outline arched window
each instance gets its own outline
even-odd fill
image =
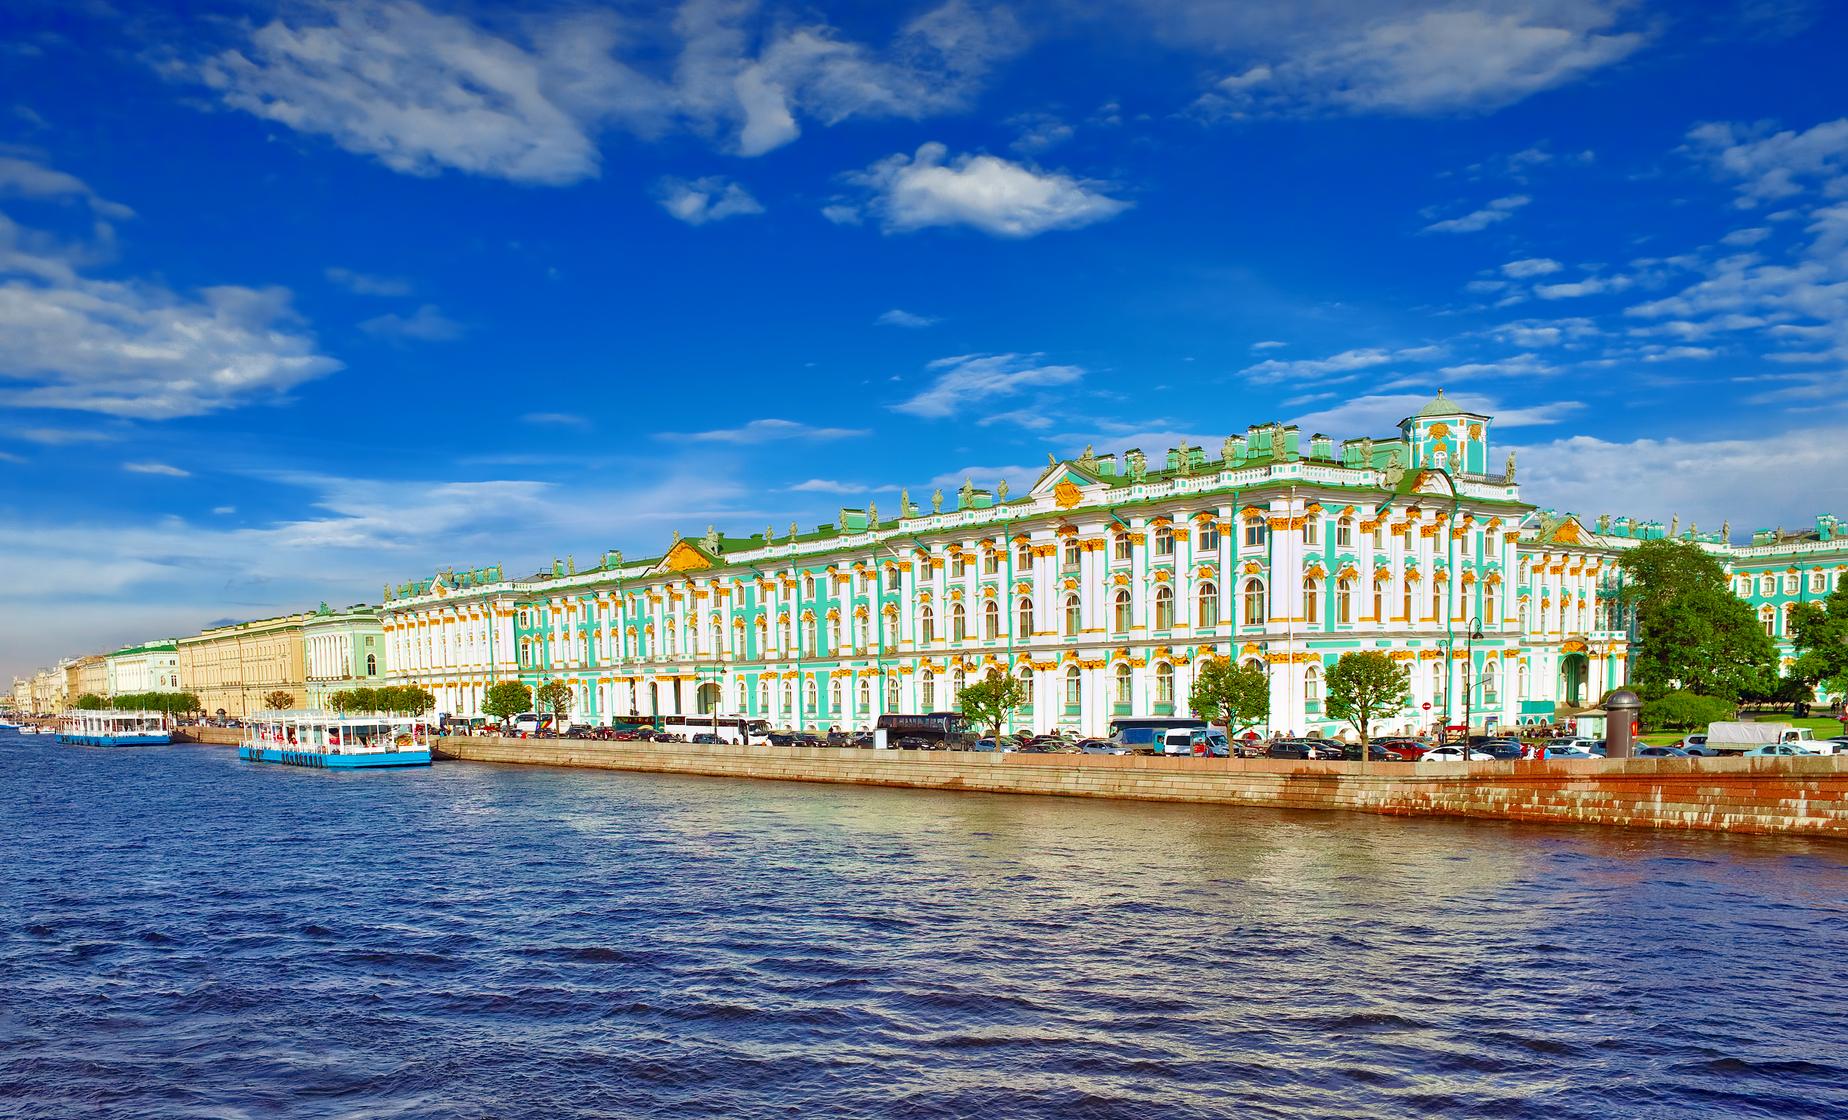
[[[1065,676],[1065,707],[1076,710],[1080,707],[1082,698],[1080,670],[1074,665],[1067,668]]]
[[[861,712],[869,712],[872,706],[872,682],[870,678],[862,677],[859,682],[858,693],[858,707]]]
[[[1000,636],[1000,612],[998,604],[991,599],[985,605],[983,611],[983,634],[985,639],[994,640]]]
[[[819,623],[814,617],[810,616],[804,620],[804,625],[806,644],[806,651],[809,655],[814,656],[820,654]]]
[[[1220,533],[1217,522],[1209,519],[1199,522],[1197,552],[1203,554],[1217,552],[1220,546]]]
[[[806,678],[805,689],[805,702],[807,713],[812,715],[818,712],[819,706],[819,696],[817,680],[813,676]]]
[[[736,682],[735,693],[735,711],[740,714],[746,713],[748,706],[748,691],[746,683],[742,678]]]
[[[1130,592],[1126,589],[1118,589],[1113,598],[1113,628],[1115,632],[1121,634],[1126,633],[1130,630],[1132,613]]]
[[[1404,621],[1409,625],[1413,620],[1413,595],[1415,583],[1412,579],[1412,573],[1408,572],[1403,579],[1403,601]]]
[[[885,694],[885,712],[896,712],[900,705],[900,679],[896,674],[887,676]]]
[[[950,691],[949,704],[954,707],[960,705],[960,695],[966,686],[966,676],[964,671],[960,666],[952,669],[950,680]]]
[[[1429,674],[1430,695],[1434,705],[1441,705],[1444,690],[1443,683],[1443,665],[1434,662],[1430,665]]]
[[[1022,574],[1031,570],[1032,550],[1028,544],[1019,544],[1016,550],[1016,572]]]
[[[1499,703],[1499,672],[1497,663],[1491,659],[1484,666],[1482,685],[1483,698],[1485,705],[1495,705]]]
[[[1030,638],[1033,634],[1033,605],[1031,599],[1022,597],[1017,604],[1017,621],[1016,636],[1022,639]]]
[[[1171,587],[1164,585],[1157,588],[1155,593],[1154,614],[1154,627],[1158,630],[1172,629],[1174,624],[1174,597]]]
[[[1064,631],[1067,636],[1076,636],[1080,633],[1081,617],[1080,598],[1076,593],[1066,595],[1064,602]]]
[[[843,683],[840,674],[831,674],[831,680],[829,694],[829,706],[831,711],[838,713],[843,710]]]
[[[920,675],[920,706],[926,711],[936,710],[935,682],[935,678],[933,673],[927,670]]]
[[[1075,537],[1066,539],[1063,546],[1063,565],[1068,568],[1076,568],[1080,566],[1082,550],[1078,541]]]
[[[1022,667],[1017,675],[1022,687],[1024,699],[1021,707],[1030,711],[1034,703],[1034,673],[1030,667]]]
[[[758,691],[758,715],[767,715],[771,706],[771,689],[767,676],[759,678]]]
[[[1760,620],[1765,633],[1769,636],[1775,636],[1775,612],[1773,607],[1767,604],[1760,608]]]
[[[1353,523],[1352,519],[1348,517],[1342,517],[1337,521],[1336,530],[1336,547],[1340,549],[1348,549],[1353,547],[1353,539],[1352,535]]]
[[[1306,623],[1315,624],[1319,619],[1320,583],[1312,577],[1306,577],[1303,582],[1304,609],[1304,619]]]
[[[1248,625],[1261,625],[1267,620],[1267,607],[1265,589],[1262,581],[1254,577],[1246,581],[1243,590],[1243,624]]]
[[[1168,557],[1174,555],[1174,536],[1172,530],[1166,526],[1158,526],[1153,533],[1154,555]]]
[[[1444,617],[1443,593],[1446,580],[1437,578],[1435,572],[1430,587],[1431,594],[1430,617],[1435,621],[1441,621]]]
[[[1156,702],[1166,704],[1173,704],[1175,697],[1175,671],[1173,665],[1167,662],[1159,662],[1155,668]]]
[[[964,606],[959,603],[952,606],[951,625],[951,640],[958,642],[966,640],[966,614]]]
[[[843,649],[842,631],[842,620],[839,615],[835,615],[830,621],[829,632],[830,652],[837,652]]]
[[[1527,664],[1523,663],[1517,669],[1517,700],[1527,700],[1529,691],[1529,672]]]
[[[785,719],[794,715],[795,710],[794,693],[794,682],[784,682],[782,690],[782,714]]]
[[[1482,619],[1485,624],[1492,624],[1497,622],[1498,610],[1498,587],[1492,584],[1484,587],[1482,595]]]
[[[1128,532],[1118,532],[1115,537],[1113,543],[1113,559],[1119,562],[1128,562],[1132,556],[1132,546]]]
[[[919,629],[921,642],[930,643],[935,641],[934,612],[929,606],[925,606],[920,609],[919,616]]]
[[[1350,624],[1353,620],[1353,592],[1354,578],[1350,576],[1343,576],[1337,579],[1336,596],[1336,614],[1335,621],[1340,624]]]
[[[1197,625],[1202,628],[1216,627],[1219,622],[1219,598],[1216,586],[1213,582],[1203,582],[1197,590]]]
[[[1321,698],[1321,669],[1312,663],[1305,669],[1304,686],[1304,699],[1308,702],[1318,702]]]
[[[897,592],[901,590],[902,580],[902,574],[900,568],[895,565],[889,565],[885,570],[885,584],[887,592]]]
[[[366,657],[366,673],[368,677],[377,676],[377,656],[369,653]],[[163,676],[163,683],[165,679]]]
[[[1119,661],[1115,667],[1113,676],[1114,682],[1113,702],[1119,706],[1129,706],[1132,702],[1133,689],[1131,669],[1127,663]]]

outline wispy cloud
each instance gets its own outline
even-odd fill
[[[944,418],[980,405],[994,398],[1013,396],[1029,389],[1069,384],[1082,378],[1085,371],[1079,366],[1046,363],[1042,354],[974,354],[938,359],[925,367],[935,375],[931,385],[916,395],[891,407],[896,411],[926,418]]]
[[[456,340],[464,333],[463,325],[447,317],[434,304],[424,304],[408,317],[391,312],[359,323],[360,330],[378,337],[402,342],[409,341],[435,342]]]
[[[529,412],[520,417],[523,422],[535,425],[586,428],[592,425],[588,418],[576,414],[557,412]]]
[[[325,268],[324,274],[329,281],[355,294],[369,296],[396,297],[409,294],[412,286],[408,280],[398,277],[375,275],[336,266]]]
[[[866,429],[813,426],[805,423],[778,418],[762,418],[753,420],[739,427],[688,433],[661,433],[660,438],[689,439],[699,441],[744,444],[753,444],[786,440],[829,440],[860,437],[871,433]]]
[[[134,218],[134,211],[125,205],[107,200],[77,177],[20,155],[9,155],[0,150],[0,197],[7,196],[81,202],[100,217],[118,220]]]
[[[734,217],[764,213],[764,207],[740,184],[723,176],[708,176],[691,180],[666,176],[657,182],[654,193],[656,200],[668,214],[681,221],[695,226]]]
[[[142,461],[140,462],[125,462],[122,467],[126,472],[177,478],[191,477],[191,472],[165,463],[153,461]]]
[[[1350,349],[1325,358],[1289,360],[1269,359],[1244,368],[1240,373],[1252,383],[1270,383],[1299,378],[1326,378],[1330,375],[1346,374],[1396,362],[1424,362],[1443,354],[1442,347],[1427,345],[1393,350],[1374,347]]]
[[[879,315],[874,321],[876,325],[915,329],[928,327],[942,321],[936,317],[918,314],[900,309],[894,308]]]
[[[1531,203],[1531,197],[1524,195],[1511,195],[1492,200],[1482,207],[1460,217],[1437,221],[1425,226],[1421,232],[1428,233],[1462,233],[1477,232],[1511,217],[1515,211]]]

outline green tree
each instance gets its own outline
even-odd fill
[[[533,706],[532,690],[524,684],[516,681],[504,681],[492,685],[485,694],[482,707],[484,713],[500,720],[503,724],[514,716],[531,710]]]
[[[1710,723],[1732,719],[1737,706],[1725,700],[1678,689],[1645,701],[1641,714],[1641,722],[1651,729],[1683,730],[1706,727]]]
[[[1825,692],[1838,695],[1848,691],[1848,576],[1838,580],[1835,589],[1820,603],[1805,603],[1795,606],[1791,615],[1791,637],[1798,656],[1791,675],[1811,685],[1820,685]]]
[[[989,728],[989,735],[998,739],[1002,725],[1010,714],[1027,701],[1027,692],[1024,683],[1012,676],[991,668],[984,679],[962,689],[956,696],[957,707],[973,726]]]
[[[1189,707],[1193,713],[1211,722],[1223,722],[1229,736],[1268,719],[1270,708],[1270,690],[1268,675],[1257,665],[1236,665],[1227,659],[1215,658],[1200,664],[1189,697]]]
[[[293,708],[295,701],[293,694],[285,690],[273,690],[265,695],[262,702],[265,709],[275,711],[285,711]]]
[[[1631,661],[1631,683],[1646,696],[1681,690],[1728,699],[1775,688],[1776,649],[1747,605],[1733,594],[1721,563],[1693,542],[1658,539],[1645,542],[1625,554],[1621,561],[1624,580],[1620,600],[1637,611],[1637,638]]]
[[[83,693],[77,697],[72,706],[78,710],[104,710],[110,707],[109,701],[96,693]]]
[[[546,710],[558,717],[560,723],[569,716],[573,698],[569,684],[559,679],[554,679],[541,684],[536,693],[536,700]]]
[[[1410,689],[1410,668],[1380,651],[1344,652],[1325,677],[1326,712],[1331,716],[1349,723],[1359,733],[1361,746],[1360,757],[1364,764],[1367,756],[1372,724],[1379,719],[1402,710]]]
[[[354,702],[356,690],[348,689],[332,692],[327,699],[328,705],[335,713],[342,714],[359,710]]]
[[[435,707],[435,697],[430,691],[419,686],[407,685],[392,687],[391,711],[414,716],[421,716]]]

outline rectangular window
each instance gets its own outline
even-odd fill
[[[1311,516],[1304,521],[1304,545],[1313,547],[1319,545],[1319,528],[1320,522],[1319,518]]]
[[[966,554],[960,553],[953,554],[951,568],[952,577],[959,578],[966,576],[967,570],[967,561]]]
[[[1816,571],[1810,574],[1810,589],[1812,593],[1826,593],[1828,589],[1826,572]]]
[[[1132,555],[1132,545],[1128,533],[1118,533],[1114,540],[1113,553],[1114,559],[1119,562],[1126,562],[1130,560]]]
[[[983,572],[987,575],[994,575],[999,573],[999,553],[995,550],[990,550],[984,553],[983,562]]]
[[[1336,546],[1340,549],[1350,549],[1352,545],[1352,525],[1350,521],[1343,519],[1337,523],[1336,532]]]
[[[1798,590],[1799,577],[1795,574],[1787,574],[1784,578],[1784,594],[1796,594]]]
[[[1220,546],[1220,534],[1217,524],[1208,522],[1202,524],[1199,530],[1199,551],[1204,553],[1209,552],[1216,552]]]
[[[1266,527],[1262,520],[1254,520],[1246,522],[1244,536],[1244,543],[1246,548],[1258,548],[1263,546],[1265,541]]]

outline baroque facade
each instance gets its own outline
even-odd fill
[[[109,697],[155,692],[180,692],[179,656],[175,639],[145,643],[116,651],[106,656]]]
[[[305,696],[303,631],[312,614],[302,613],[211,628],[177,641],[180,677],[199,698],[204,712],[216,717],[241,718],[265,708],[264,699],[271,691],[287,691],[298,706]]]
[[[303,628],[305,691],[305,707],[322,710],[330,707],[329,698],[335,692],[358,687],[370,687],[382,683],[386,674],[385,649],[377,609],[361,604],[337,612],[322,603]]]
[[[569,561],[526,579],[508,579],[499,568],[449,571],[389,590],[381,612],[393,680],[430,687],[444,713],[478,715],[486,688],[500,680],[569,682],[578,723],[717,712],[799,729],[869,728],[880,713],[950,709],[958,689],[996,668],[1022,678],[1030,696],[1011,729],[1102,734],[1115,716],[1185,714],[1194,668],[1210,657],[1263,665],[1272,681],[1271,730],[1334,733],[1341,727],[1323,708],[1325,673],[1342,652],[1378,649],[1411,666],[1411,702],[1377,730],[1422,730],[1447,718],[1480,727],[1550,719],[1559,703],[1586,703],[1622,681],[1628,642],[1607,604],[1620,543],[1521,502],[1512,467],[1490,469],[1490,417],[1462,410],[1441,395],[1386,439],[1301,438],[1294,426],[1262,425],[1225,440],[1217,456],[1183,445],[1153,464],[1139,451],[1051,462],[1025,496],[964,487],[948,509],[939,492],[924,511],[903,495],[897,517],[882,522],[876,508],[842,510],[837,524],[734,538],[713,530],[642,561],[611,553],[583,572]]]

